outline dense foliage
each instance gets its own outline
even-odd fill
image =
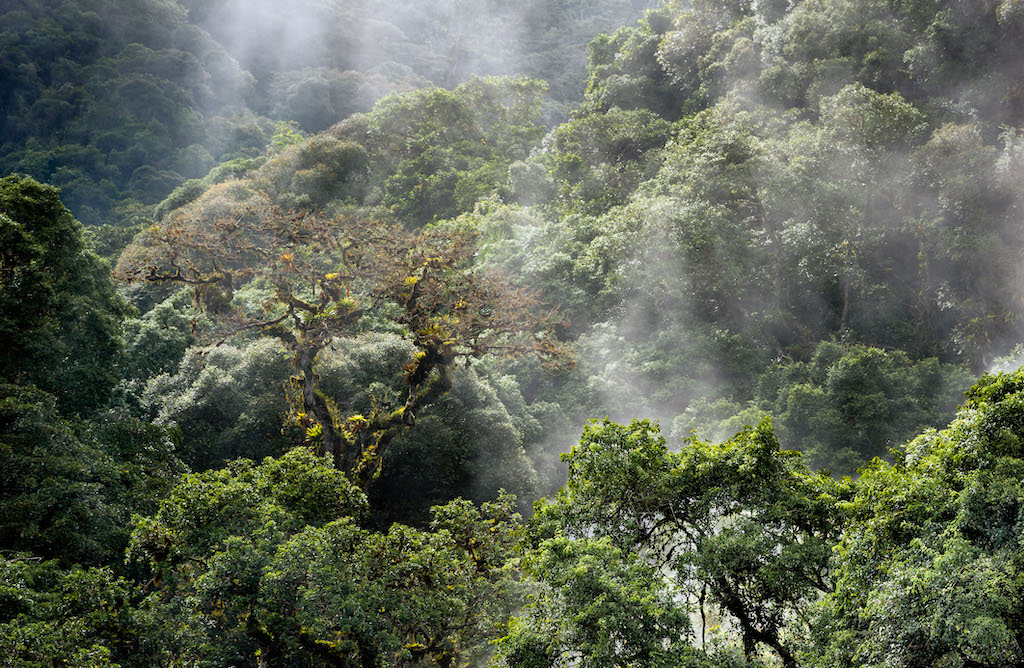
[[[0,324],[0,378],[33,384],[58,395],[66,411],[88,413],[102,406],[117,378],[119,318],[127,314],[126,307],[113,288],[108,267],[86,248],[82,227],[62,204],[57,189],[19,176],[6,176],[0,182],[0,269],[3,279],[0,303],[4,316]]]
[[[0,6],[0,666],[347,666],[536,668],[986,666],[1024,665],[1023,555],[1024,331],[1024,141],[1023,3],[946,0],[696,0],[659,3],[592,0],[353,2],[26,0]]]
[[[982,377],[948,429],[927,432],[911,442],[892,465],[876,459],[857,481],[835,479],[808,471],[799,453],[781,451],[767,421],[719,445],[694,440],[679,451],[670,450],[654,425],[646,421],[592,423],[569,455],[569,483],[554,499],[541,505],[530,526],[527,572],[538,580],[534,596],[500,644],[507,665],[572,666],[571,656],[584,656],[584,665],[743,665],[719,646],[713,629],[730,628],[738,635],[747,660],[769,659],[765,651],[786,666],[1014,666],[1024,658],[1020,637],[1021,441],[1020,413],[1024,373]],[[704,657],[687,642],[690,615],[696,615]]]
[[[67,205],[79,219],[90,224],[129,225],[150,215],[148,205],[157,204],[176,189],[204,179],[213,166],[221,169],[206,184],[261,163],[276,121],[293,121],[307,131],[322,131],[354,112],[366,111],[383,95],[430,85],[455,86],[474,75],[529,74],[550,81],[555,94],[546,116],[561,119],[582,94],[586,43],[597,34],[633,20],[648,2],[538,0],[526,4],[443,2],[267,2],[144,0],[129,5],[108,0],[29,1],[4,4],[0,14],[0,173],[23,172],[61,188]]]

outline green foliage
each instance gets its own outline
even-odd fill
[[[691,98],[693,91],[676,85],[659,61],[660,45],[672,23],[667,7],[646,13],[637,26],[620,28],[611,35],[599,35],[588,46],[588,68],[589,80],[582,110],[586,112],[607,112],[615,108],[627,110],[647,109],[662,117],[674,120],[682,110],[693,104]]]
[[[545,83],[523,77],[476,77],[451,91],[433,88],[392,95],[381,101],[369,114],[353,116],[326,131],[307,138],[290,125],[282,124],[269,142],[266,157],[230,157],[212,169],[203,181],[190,180],[176,189],[154,211],[161,218],[184,205],[198,201],[205,188],[232,179],[243,179],[244,186],[266,191],[277,205],[286,210],[323,210],[348,213],[353,207],[368,206],[380,214],[415,228],[469,211],[483,198],[509,195],[509,166],[526,158],[544,131],[538,123],[541,99],[547,88]]]
[[[1020,372],[985,376],[969,393],[956,421],[946,430],[926,432],[907,446],[905,457],[891,465],[878,462],[864,472],[846,510],[851,519],[837,549],[836,589],[822,601],[814,642],[808,650],[808,665],[1011,665],[1021,662],[1020,629],[1020,573],[1021,447],[1021,389],[1024,378]]]
[[[850,483],[811,473],[795,452],[781,452],[767,421],[719,445],[694,440],[677,453],[669,450],[654,424],[639,420],[626,427],[607,421],[588,425],[580,442],[565,458],[569,465],[569,483],[552,501],[539,505],[533,524],[532,573],[546,584],[507,640],[509,652],[523,652],[526,641],[540,665],[561,665],[556,658],[572,651],[595,657],[592,665],[700,665],[700,654],[684,643],[691,605],[699,611],[706,627],[709,602],[717,606],[737,630],[748,658],[767,647],[786,665],[796,666],[793,639],[806,636],[810,629],[801,622],[821,594],[829,591],[831,547],[844,526],[839,503],[850,496]]]
[[[26,554],[0,555],[0,659],[0,666],[41,668],[56,665],[78,668],[141,665],[144,658],[137,655],[135,641],[142,628],[135,616],[133,608],[139,597],[135,583],[117,577],[107,568],[62,570],[53,561],[39,563],[37,559]]]
[[[658,149],[664,146],[669,136],[670,124],[647,110],[623,110],[615,107],[602,114],[591,114],[559,126],[554,133],[554,149],[551,157],[552,173],[559,185],[558,198],[565,202],[566,209],[594,213],[604,212],[614,205],[624,203],[641,182],[653,176],[660,164]]]
[[[64,557],[70,562],[100,563],[116,551],[121,524],[125,519],[98,494],[105,485],[117,480],[118,474],[113,461],[95,448],[82,443],[58,416],[53,398],[37,390],[4,385],[2,403],[4,429],[0,449],[3,461],[2,528],[3,544],[14,549],[33,552],[47,558]]]
[[[392,521],[420,523],[426,519],[429,506],[461,496],[479,502],[496,498],[502,488],[530,500],[537,495],[535,466],[547,466],[548,452],[532,452],[543,445],[551,422],[558,420],[557,413],[539,422],[531,407],[526,406],[513,378],[476,365],[452,372],[452,387],[436,404],[425,407],[418,415],[416,427],[398,435],[391,451],[383,460],[380,478],[370,490],[373,507],[379,511],[374,523],[386,525]],[[409,343],[396,336],[366,335],[337,344],[341,354],[323,354],[319,372],[324,390],[346,413],[368,415],[402,405],[405,383],[400,370],[412,352]]]
[[[268,113],[274,118],[288,119],[309,132],[320,132],[353,114],[368,111],[377,99],[393,92],[423,85],[426,81],[410,76],[406,79],[384,75],[323,67],[309,67],[299,70],[275,72],[270,76]]]
[[[832,344],[821,344],[810,362],[805,365],[797,363],[767,373],[762,381],[765,403],[778,418],[780,437],[788,445],[806,453],[810,461],[838,472],[852,472],[857,465],[887,454],[890,449],[907,440],[924,428],[940,426],[948,422],[971,380],[966,368],[939,364],[934,358],[914,363],[903,354],[864,347],[845,348]]]
[[[537,210],[515,205],[506,205],[493,201],[479,202],[474,211],[461,217],[458,222],[479,235],[481,242],[481,256],[486,264],[497,268],[523,286],[529,286],[539,290],[549,305],[556,305],[575,320],[576,314],[584,312],[583,322],[574,325],[581,329],[594,320],[594,279],[574,264],[574,257],[585,247],[581,236],[587,233],[574,227],[575,220],[552,220],[540,214]],[[530,167],[542,168],[536,163],[529,163]]]
[[[450,218],[472,209],[476,202],[493,194],[507,194],[508,165],[525,157],[543,130],[537,123],[540,96],[547,90],[543,83],[525,78],[475,78],[451,91],[431,89],[383,99],[367,117],[366,133],[371,139],[371,182],[380,188],[380,207],[408,225],[418,226],[431,221]]]
[[[472,368],[453,373],[451,390],[438,402],[419,414],[416,426],[400,436],[382,463],[381,477],[371,490],[371,499],[384,518],[420,524],[425,518],[427,508],[452,498],[465,497],[479,503],[496,498],[502,488],[526,500],[536,498],[538,481],[533,462],[527,456],[524,431],[529,427],[530,415],[512,415],[495,387],[501,379],[483,376]],[[517,390],[510,399],[517,398]]]
[[[191,19],[211,33],[257,78],[259,88],[270,93],[254,104],[264,113],[300,121],[307,130],[320,131],[353,111],[365,111],[384,94],[432,85],[452,88],[474,76],[524,74],[549,81],[558,104],[548,114],[564,118],[568,105],[579,99],[586,68],[586,43],[596,35],[634,21],[651,2],[533,0],[515,5],[489,0],[473,3],[456,0],[412,4],[395,0],[335,5],[302,0],[285,7],[272,3],[259,3],[258,9],[238,0],[216,0],[212,2],[188,2]],[[229,29],[244,16],[247,30],[240,32]],[[275,49],[261,48],[274,43]]]
[[[190,321],[186,312],[188,306],[186,294],[179,292],[156,305],[142,316],[125,320],[123,324],[123,355],[121,364],[122,388],[137,394],[141,393],[140,385],[157,375],[174,373],[193,340]]]
[[[125,548],[131,513],[151,511],[157,497],[167,489],[183,468],[174,455],[167,431],[112,412],[91,423],[68,423],[58,415],[54,398],[34,388],[2,385],[0,389],[0,524],[0,541],[8,549],[33,553],[47,559],[60,558],[64,563],[97,564],[110,563]]]
[[[233,536],[259,536],[268,529],[267,540],[274,540],[282,532],[296,532],[309,525],[321,526],[341,517],[361,517],[366,511],[365,497],[343,474],[305,449],[296,449],[278,459],[267,458],[261,465],[248,460],[234,460],[225,468],[186,475],[161,502],[158,514],[136,523],[129,555],[155,566],[166,560],[170,566],[188,566],[189,556],[202,556],[212,553],[222,542]],[[272,522],[271,527],[264,527],[265,522]]]
[[[189,179],[175,189],[154,208],[154,217],[158,219],[162,218],[172,211],[197,199],[206,189],[205,183],[199,179]]]
[[[579,655],[578,665],[590,668],[621,666],[679,667],[704,665],[689,643],[693,632],[686,607],[678,604],[657,571],[635,554],[618,549],[608,540],[570,540],[561,535],[543,541],[527,563],[527,571],[536,578],[540,587],[524,614],[512,620],[509,634],[500,640],[502,665],[541,668],[568,665],[565,655]]]
[[[158,586],[146,605],[166,631],[155,640],[162,657],[178,656],[220,664],[266,660],[281,665],[303,665],[328,661],[335,665],[408,665],[419,660],[441,665],[477,657],[515,596],[515,582],[506,564],[514,544],[513,532],[518,525],[510,498],[478,508],[461,500],[435,509],[429,533],[394,524],[386,533],[373,533],[357,526],[366,509],[365,496],[326,461],[301,449],[257,465],[244,461],[231,462],[227,469],[187,476],[162,504],[159,513],[138,522],[129,555],[152,565]]]
[[[837,94],[821,100],[820,107],[822,122],[836,140],[855,146],[862,146],[871,151],[891,151],[905,149],[921,142],[927,129],[925,115],[898,94],[881,95],[860,84],[853,84],[843,88]]]
[[[58,396],[62,412],[88,414],[102,407],[118,377],[115,364],[119,350],[119,319],[128,312],[125,303],[116,295],[107,266],[85,246],[82,227],[62,204],[57,190],[26,177],[10,176],[0,179],[0,279],[0,377],[8,382],[31,383]]]
[[[364,196],[368,174],[369,157],[365,148],[353,142],[338,139],[328,134],[319,134],[307,140],[295,136],[290,146],[294,147],[269,160],[253,177],[257,185],[264,188],[286,208],[321,208],[335,200],[348,203],[362,203]]]
[[[163,355],[151,340],[146,358],[135,358],[149,378],[142,399],[152,410],[158,424],[173,425],[180,438],[179,457],[194,470],[205,470],[223,465],[227,460],[245,457],[256,460],[282,454],[296,439],[294,431],[286,436],[284,422],[289,409],[283,388],[292,372],[289,353],[275,341],[265,340],[238,347],[225,344],[211,350],[192,348],[186,352],[182,346],[187,340],[180,329],[167,332],[168,339],[160,343],[166,351]],[[162,311],[159,307],[152,312],[155,316],[181,317],[174,310]]]
[[[133,341],[140,379],[150,378],[140,401],[160,424],[172,425],[179,440],[178,455],[194,470],[209,470],[241,455],[253,459],[280,455],[301,439],[300,429],[289,416],[289,396],[284,390],[293,372],[288,354],[278,343],[268,340],[235,347],[225,343],[211,351],[193,347],[182,357],[178,347],[187,341],[180,313],[168,302],[148,313]],[[527,448],[539,448],[545,437],[544,427],[534,418],[511,379],[470,369],[454,371],[451,390],[438,403],[424,408],[417,417],[416,427],[400,435],[383,461],[379,479],[371,490],[375,526],[388,526],[393,520],[423,525],[432,506],[461,496],[479,502],[495,499],[503,488],[529,500],[537,496],[535,465],[526,455]],[[404,368],[413,353],[410,343],[396,335],[369,334],[336,342],[336,352],[324,351],[317,360],[321,388],[345,415],[365,415],[394,410],[405,402]],[[158,329],[162,321],[169,329]]]
[[[806,361],[819,341],[831,339],[905,351],[911,358],[966,362],[977,373],[995,350],[1006,349],[1022,335],[1014,304],[1020,303],[1015,254],[1021,243],[1012,217],[1021,193],[1012,178],[1021,165],[1015,133],[1003,133],[1001,146],[986,143],[982,123],[936,127],[937,107],[893,92],[878,92],[853,77],[817,91],[814,110],[778,111],[751,97],[749,77],[710,101],[711,107],[652,134],[635,162],[583,150],[589,141],[599,145],[604,119],[628,114],[655,119],[656,99],[635,112],[587,110],[555,131],[545,158],[552,166],[553,192],[528,222],[488,203],[469,221],[493,237],[487,259],[540,286],[549,302],[562,306],[577,333],[585,333],[582,356],[600,400],[592,414],[675,414],[697,396],[735,396],[741,404],[752,399],[757,375],[774,358],[787,355]],[[598,40],[593,48],[594,63],[617,63],[632,57],[623,42]],[[744,21],[726,13],[713,15],[709,30],[739,29]],[[922,424],[941,425],[951,405],[945,411],[883,440],[895,445]],[[839,464],[823,453],[818,460],[850,471],[865,460],[848,457]],[[882,454],[888,446],[874,440],[866,454]],[[753,31],[754,39],[767,40],[778,33]],[[543,192],[544,184],[535,173],[529,179]],[[696,19],[683,11],[679,24]],[[699,52],[694,67],[708,65]]]
[[[276,124],[275,132],[271,140],[269,147],[271,153],[276,154],[281,152],[290,147],[301,143],[306,138],[306,134],[301,130],[299,123],[292,121],[282,121]]]
[[[294,654],[331,657],[341,665],[447,665],[481,661],[490,653],[485,641],[495,636],[518,595],[517,582],[507,560],[511,557],[518,517],[512,514],[512,500],[506,498],[478,509],[465,500],[435,507],[429,533],[394,524],[387,533],[376,534],[358,530],[345,522],[335,522],[319,530],[308,530],[280,547],[263,583],[265,611],[272,612],[282,602],[297,610],[293,619],[280,619],[281,637],[302,648]]]
[[[416,232],[357,216],[326,218],[317,213],[281,210],[271,204],[265,192],[254,192],[251,182],[232,182],[214,188],[158,226],[147,229],[119,261],[119,273],[129,279],[157,283],[184,283],[193,286],[196,303],[226,338],[249,330],[281,342],[300,375],[288,381],[294,393],[294,417],[311,444],[334,457],[336,464],[367,485],[378,477],[384,454],[396,436],[413,426],[420,408],[438,402],[452,387],[452,368],[457,360],[473,360],[492,354],[502,357],[534,356],[552,365],[570,364],[567,351],[552,338],[555,312],[540,312],[531,293],[515,289],[494,273],[474,269],[475,239],[466,229],[440,225]],[[405,403],[374,404],[368,414],[341,414],[337,399],[324,394],[314,365],[335,340],[381,324],[402,334],[415,352],[405,365]],[[508,449],[515,460],[517,447]]]
[[[901,442],[948,419],[969,377],[1024,337],[1021,230],[1024,97],[1018,56],[1024,13],[1018,0],[747,0],[672,2],[615,31],[650,3],[601,0],[317,2],[27,1],[0,14],[0,169],[52,181],[82,222],[108,225],[86,235],[52,188],[18,175],[0,179],[0,461],[0,665],[203,665],[518,666],[999,666],[1021,664],[1022,373],[983,377],[949,429]],[[113,259],[138,231],[120,266],[142,280],[186,282],[203,313],[188,312],[186,293],[128,294],[143,312],[132,319],[96,254]],[[591,423],[561,466],[552,460],[587,416],[673,415],[682,449],[669,449],[653,422]],[[553,331],[580,353],[579,369],[548,377],[535,357],[498,363],[497,355],[565,354]],[[526,499],[569,479],[522,530],[504,486]],[[203,324],[217,337],[257,331],[268,338],[190,349]],[[297,441],[332,454],[370,494]],[[560,126],[583,86],[583,43],[591,46],[583,104]],[[540,290],[539,302],[562,312],[533,318],[535,299],[511,285]],[[861,476],[839,481],[809,465]]]
[[[216,164],[262,153],[273,131],[270,119],[298,123],[307,132],[320,132],[354,113],[367,111],[383,96],[434,85],[452,88],[478,74],[488,76],[527,73],[551,81],[558,101],[546,110],[548,118],[565,118],[569,104],[579,98],[584,75],[586,42],[596,34],[633,20],[647,2],[621,3],[593,0],[569,8],[554,0],[541,0],[522,7],[493,2],[471,7],[458,0],[413,6],[397,1],[337,5],[304,0],[285,7],[262,1],[257,7],[231,0],[198,4],[147,0],[127,6],[108,0],[84,3],[69,0],[55,4],[36,2],[3,8],[0,32],[0,107],[6,112],[0,122],[0,173],[23,172],[62,188],[71,211],[88,225],[128,223],[120,210],[125,203],[155,205],[188,180],[202,177]],[[251,120],[263,128],[253,134]]]
[[[673,429],[676,434],[687,437],[692,429],[704,437],[727,438],[747,424],[756,424],[763,415],[772,415],[779,439],[786,447],[801,451],[813,466],[826,468],[838,474],[851,474],[875,457],[887,457],[889,452],[927,427],[939,427],[949,422],[971,381],[970,374],[964,367],[944,364],[933,358],[915,362],[901,352],[822,342],[808,362],[783,362],[768,368],[761,377],[748,408],[729,401],[695,403],[676,419]]]
[[[689,647],[689,606],[701,613],[702,639],[717,607],[738,636],[749,661],[767,647],[784,665],[835,666],[1013,665],[1019,662],[1021,477],[1021,396],[1024,373],[987,375],[967,393],[967,401],[948,430],[927,431],[906,446],[893,465],[877,460],[854,482],[810,473],[795,453],[780,452],[767,422],[719,445],[693,439],[678,452],[669,451],[653,424],[637,421],[626,427],[607,422],[590,425],[569,456],[569,484],[554,500],[539,505],[530,529],[532,547],[524,563],[536,589],[529,605],[513,621],[499,649],[507,665],[562,666],[566,656],[579,656],[592,665],[742,665],[728,653],[710,657]]]
[[[21,171],[62,188],[68,206],[87,224],[129,221],[109,220],[127,200],[157,203],[187,177],[201,177],[224,151],[213,146],[204,115],[212,117],[243,97],[253,82],[211,37],[191,27],[180,5],[150,0],[126,8],[115,2],[81,3],[32,3],[12,21],[3,20],[0,38],[4,45],[2,106],[7,112],[0,128],[0,141],[5,148],[0,167],[4,173]]]

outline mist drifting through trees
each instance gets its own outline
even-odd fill
[[[382,1],[19,0],[0,4],[0,666],[295,666],[557,668],[1008,666],[1024,664],[1024,413],[1024,140],[1024,2],[940,0],[446,0]]]

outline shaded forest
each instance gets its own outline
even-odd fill
[[[1024,2],[939,0],[586,0],[361,2],[21,1],[0,3],[0,665],[81,668],[148,666],[579,667],[1009,666],[1024,663],[1024,274],[1024,59]]]

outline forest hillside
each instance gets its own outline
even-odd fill
[[[712,0],[361,1],[16,0],[0,7],[0,666],[296,666],[562,668],[1005,666],[1024,664],[1024,252],[1024,3],[1013,0]]]

